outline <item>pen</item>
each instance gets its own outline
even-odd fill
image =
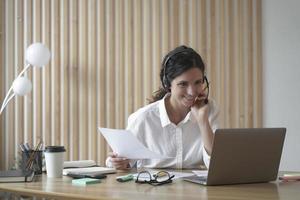
[[[26,142],[24,145],[24,146],[26,150],[26,151],[30,151],[31,149],[28,143]]]
[[[25,146],[21,143],[20,145],[19,143],[19,146],[22,152],[26,152]]]

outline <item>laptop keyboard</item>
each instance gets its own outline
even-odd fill
[[[196,175],[188,177],[188,179],[196,181],[201,181],[206,182],[207,178],[207,176],[197,176]]]
[[[207,176],[200,176],[199,175],[198,180],[205,181],[207,180]]]

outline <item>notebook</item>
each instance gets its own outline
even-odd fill
[[[286,130],[286,128],[252,128],[248,129],[218,129],[215,133],[213,146],[210,163],[207,176],[198,176],[196,175],[184,178],[184,180],[205,185],[224,185],[231,184],[254,183],[273,181],[277,179],[278,171],[282,152]]]
[[[87,175],[91,175],[108,174],[115,173],[117,172],[115,168],[101,167],[86,167],[82,168],[71,168],[63,169],[63,175],[67,175],[71,173],[74,174]]]
[[[9,170],[5,171],[0,171],[0,183],[15,182],[28,182],[32,181],[34,176],[34,172],[32,171],[14,170]]]

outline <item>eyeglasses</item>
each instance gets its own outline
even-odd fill
[[[135,182],[137,183],[141,183],[142,184],[147,183],[154,186],[157,186],[170,183],[172,182],[172,178],[174,178],[174,175],[170,175],[167,171],[160,171],[153,175],[148,171],[141,171],[143,172],[139,172],[138,174]]]

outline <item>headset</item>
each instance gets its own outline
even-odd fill
[[[191,53],[196,53],[192,48],[184,47],[186,48],[176,50],[170,54],[164,59],[163,66],[163,76],[162,80],[163,88],[167,90],[168,90],[168,80],[166,74],[166,72],[167,64],[172,57],[176,55],[184,52]],[[204,101],[205,105],[206,104],[208,103],[209,89],[209,83],[207,78],[204,74],[204,78],[203,78],[207,85],[207,90],[208,92],[205,100]]]

